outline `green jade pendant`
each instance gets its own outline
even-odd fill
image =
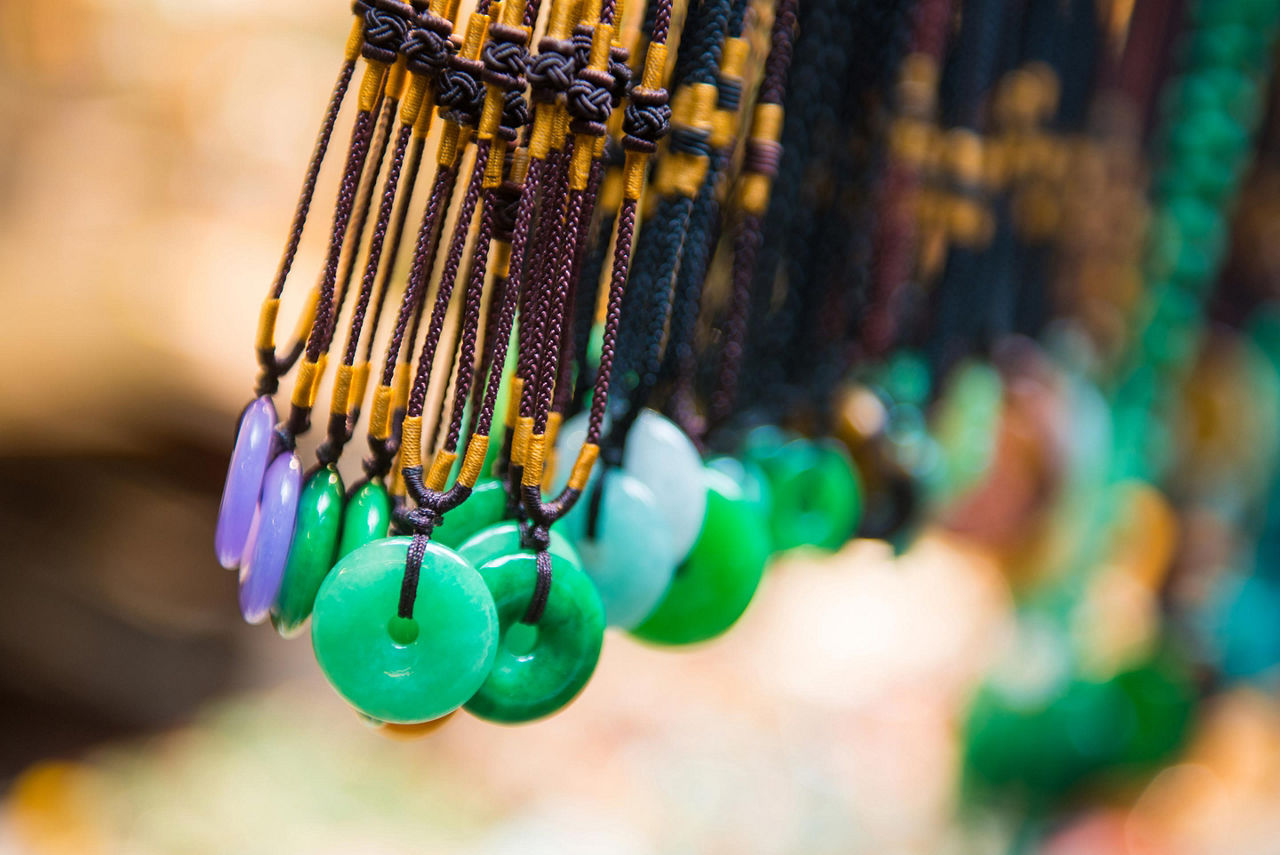
[[[459,555],[476,567],[481,568],[489,562],[505,556],[526,551],[521,543],[520,524],[514,521],[490,526],[472,536],[457,550]],[[575,548],[562,534],[553,530],[550,534],[549,552],[561,558],[578,570],[582,570],[581,560]]]
[[[458,548],[479,532],[502,522],[506,514],[508,495],[503,484],[498,479],[483,479],[478,482],[469,497],[457,507],[447,512],[432,533],[433,540],[451,548]]]
[[[380,481],[370,481],[355,491],[348,501],[343,518],[342,533],[337,557],[342,558],[364,545],[387,536],[392,518],[392,504],[388,491]]]
[[[536,588],[538,559],[531,551],[520,551],[488,561],[480,571],[496,603],[500,637],[496,660],[482,686],[465,705],[466,710],[477,717],[497,723],[518,724],[546,717],[565,707],[580,693],[594,672],[602,648],[605,625],[604,609],[590,579],[562,556],[549,550],[554,571],[545,610],[535,627],[522,623]]]
[[[492,668],[499,644],[498,615],[485,582],[469,562],[439,544],[429,543],[423,558],[412,618],[400,618],[397,613],[410,537],[377,540],[344,557],[325,580],[316,598],[311,627],[313,647],[319,665],[336,691],[363,715],[391,724],[414,724],[434,720],[458,708],[476,693]]]
[[[712,639],[726,632],[744,613],[758,588],[769,556],[769,536],[765,520],[755,505],[729,476],[714,469],[706,469],[708,504],[702,531],[690,554],[679,568],[663,599],[633,634],[642,640],[665,645],[691,644]]]
[[[316,472],[307,482],[301,494],[296,517],[294,536],[285,569],[281,588],[271,614],[272,624],[281,635],[287,638],[296,636],[311,613],[316,594],[325,578],[333,567],[339,535],[343,519],[344,485],[341,477],[334,467],[325,467]]]
[[[764,441],[766,437],[752,437],[744,453],[748,462],[756,464],[766,475],[772,495],[772,510],[768,519],[774,550],[779,552],[802,546],[811,546],[828,551],[839,550],[854,534],[862,514],[862,487],[847,451],[833,440],[811,441],[799,438],[780,445]]]

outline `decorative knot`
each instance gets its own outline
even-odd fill
[[[625,47],[615,45],[610,47],[609,73],[613,80],[613,85],[611,91],[613,98],[613,105],[615,110],[627,96],[633,83],[632,70],[629,63],[630,53]]]
[[[613,78],[605,71],[588,67],[581,70],[567,93],[567,103],[570,114],[575,118],[571,128],[577,133],[601,136],[606,133],[606,124],[612,111],[613,103],[610,89]]]
[[[440,76],[440,91],[436,100],[446,110],[445,117],[456,124],[473,126],[478,123],[483,108],[486,91],[481,79],[484,69],[483,63],[454,54],[450,58],[448,66]]]
[[[524,29],[499,23],[490,25],[489,34],[490,39],[483,49],[482,55],[484,67],[483,78],[486,82],[510,90],[524,90],[528,56],[525,45],[526,35]]]
[[[502,138],[509,142],[516,140],[520,129],[529,123],[529,107],[521,89],[505,90],[503,97],[504,101],[502,115],[499,128],[499,133]]]
[[[366,60],[390,64],[395,61],[409,27],[405,7],[382,0],[367,0],[356,8],[363,8],[364,19],[362,55]]]
[[[670,124],[672,113],[669,103],[667,90],[636,87],[630,92],[630,101],[624,113],[623,128],[624,135],[623,144],[626,149],[650,154],[656,151],[657,143],[670,132]]]
[[[545,37],[539,41],[539,54],[532,61],[527,73],[531,86],[534,100],[541,103],[553,101],[559,93],[567,92],[574,80],[576,65],[573,56],[573,43],[567,40]]]
[[[416,18],[414,26],[409,29],[405,37],[402,51],[406,58],[406,65],[410,72],[435,78],[447,65],[454,46],[449,40],[452,28],[448,20],[429,12],[425,12]]]

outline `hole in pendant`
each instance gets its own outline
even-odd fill
[[[533,625],[522,623],[516,623],[508,629],[504,641],[504,647],[507,652],[515,656],[526,656],[532,652],[538,641],[538,628]]]
[[[406,646],[415,642],[419,635],[419,627],[416,621],[410,618],[404,618],[396,616],[390,619],[387,627],[390,636],[395,643],[402,646]]]

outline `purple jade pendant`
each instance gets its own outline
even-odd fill
[[[248,623],[257,624],[265,620],[279,592],[294,533],[294,526],[302,483],[302,468],[298,456],[291,451],[278,455],[268,468],[262,486],[261,503],[253,519],[240,574],[239,598],[242,614]]]
[[[241,420],[224,487],[215,534],[215,549],[219,563],[226,569],[236,569],[246,554],[251,525],[261,492],[268,464],[277,449],[274,431],[277,420],[276,410],[269,396],[262,396],[248,405]]]

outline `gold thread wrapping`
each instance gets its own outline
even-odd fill
[[[409,78],[405,58],[400,56],[391,68],[387,77],[386,90],[387,96],[399,100],[405,97]]]
[[[361,409],[367,391],[367,387],[370,374],[370,365],[367,361],[363,361],[356,367],[352,384],[351,391],[348,401],[348,413],[357,412]]]
[[[625,198],[634,201],[638,201],[643,193],[645,182],[646,166],[648,157],[646,153],[629,150],[625,153],[622,181]]]
[[[269,298],[263,302],[260,313],[256,341],[256,347],[260,350],[275,350],[275,331],[280,305],[280,300],[276,298]]]
[[[359,58],[363,44],[363,18],[358,16],[353,22],[344,51],[344,57],[346,62],[354,62]]]
[[[525,456],[522,482],[525,487],[541,485],[544,466],[544,458],[546,446],[546,438],[544,434],[531,434],[528,438]]]
[[[511,245],[508,241],[498,238],[493,241],[493,258],[491,266],[494,276],[504,278],[509,277],[510,267]]]
[[[509,429],[514,429],[519,411],[519,407],[523,394],[523,390],[524,382],[523,378],[517,376],[511,378],[509,393],[508,404],[505,416],[505,426]]]
[[[523,416],[518,418],[514,433],[511,454],[511,462],[520,465],[524,464],[529,438],[532,432],[533,418]]]
[[[303,341],[309,334],[310,329],[313,325],[320,294],[320,288],[317,284],[310,290],[294,331],[294,341]]]
[[[406,408],[410,391],[411,375],[409,365],[403,361],[396,364],[393,382],[394,393],[393,398],[393,410],[402,410]]]
[[[581,448],[572,470],[568,483],[569,487],[579,492],[585,490],[588,483],[594,466],[599,455],[600,449],[598,445],[593,443],[585,443]]]
[[[352,366],[341,364],[337,370],[331,398],[331,413],[346,415],[349,411],[349,404],[351,387],[354,370]]]
[[[390,432],[389,416],[393,393],[392,386],[380,384],[375,390],[370,418],[369,432],[372,437],[378,440],[385,440],[389,438]]]
[[[490,439],[485,435],[475,435],[470,439],[459,476],[459,482],[470,488],[474,487],[480,477],[488,450]]]
[[[358,110],[371,113],[375,108],[379,97],[382,93],[387,64],[374,60],[368,60],[362,78],[358,98]]]
[[[400,454],[401,469],[421,466],[422,416],[412,416],[404,418],[401,436],[402,436]]]
[[[317,363],[304,358],[300,365],[291,400],[292,405],[301,408],[308,408],[313,397],[312,388],[316,383]]]
[[[443,490],[447,481],[449,473],[457,459],[457,453],[441,450],[436,453],[430,469],[426,485],[430,489],[438,492]]]

